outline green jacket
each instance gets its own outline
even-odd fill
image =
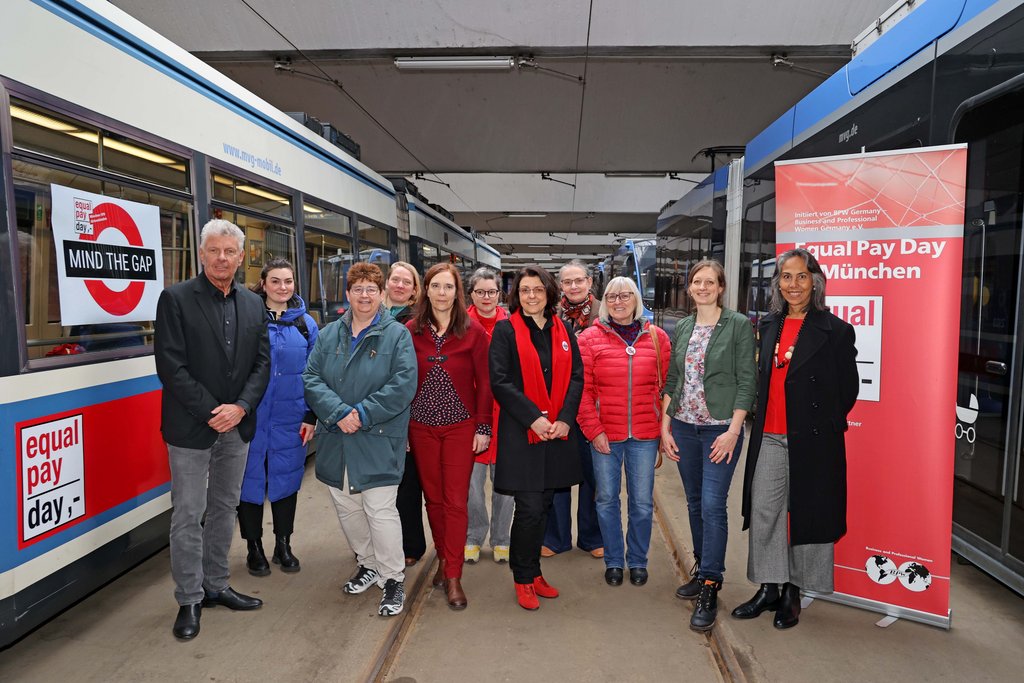
[[[372,488],[399,484],[404,473],[410,406],[417,387],[417,363],[410,333],[382,307],[379,320],[368,328],[356,347],[352,351],[351,310],[320,331],[303,376],[306,401],[327,430],[317,437],[316,477],[323,482],[340,490],[347,469],[349,491],[353,493]],[[353,434],[344,434],[336,423],[354,409],[359,412],[363,426]]]
[[[706,352],[703,382],[706,402],[711,417],[717,420],[731,419],[734,409],[749,411],[753,408],[756,396],[755,337],[753,327],[743,314],[724,308],[710,338]],[[685,380],[685,358],[689,341],[695,325],[695,313],[679,321],[675,327],[670,367],[663,393],[671,398],[669,415],[674,417],[679,407]]]

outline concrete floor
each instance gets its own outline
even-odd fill
[[[234,613],[223,608],[204,610],[201,635],[194,641],[180,644],[169,633],[175,612],[167,551],[158,554],[0,654],[0,681],[141,681],[366,680],[401,622],[376,616],[377,591],[350,598],[339,590],[356,565],[340,531],[327,492],[309,470],[300,500],[294,547],[304,566],[300,573],[288,576],[278,571],[263,579],[251,577],[244,570],[244,545],[237,541],[232,549],[233,587],[263,597],[265,608],[253,613]],[[707,639],[687,629],[690,605],[671,596],[678,581],[666,542],[656,526],[650,554],[651,579],[646,587],[607,587],[603,581],[603,563],[578,549],[543,561],[545,576],[564,593],[532,614],[516,606],[509,568],[493,563],[486,548],[479,563],[465,568],[464,583],[471,605],[462,613],[447,609],[442,591],[427,589],[414,609],[383,677],[396,683],[475,680],[504,681],[722,681]],[[817,600],[803,613],[799,627],[781,633],[772,628],[768,615],[747,623],[728,618],[728,610],[751,595],[754,589],[745,579],[746,535],[738,530],[739,481],[735,483],[730,504],[733,527],[717,635],[739,664],[739,675],[751,681],[920,680],[1021,681],[1019,658],[1024,636],[1024,601],[972,567],[953,564],[951,632],[902,620],[886,629],[875,627],[878,614]],[[690,553],[684,498],[677,473],[668,462],[655,477],[661,514],[677,548]],[[426,568],[423,561],[406,577],[409,588]]]

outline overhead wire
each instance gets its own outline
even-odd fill
[[[580,106],[579,111],[575,161],[573,179],[572,202],[570,216],[570,225],[576,212],[576,200],[580,162],[583,120],[584,116],[587,84],[593,11],[593,0],[590,0],[588,10],[587,29],[584,55],[583,74],[580,80],[581,84]],[[568,241],[562,247],[562,254],[565,255]]]
[[[293,68],[283,69],[297,74],[320,79],[328,82],[335,86],[355,106],[428,173],[436,178],[439,183],[448,187],[449,191],[467,207],[469,211],[485,222],[484,217],[477,211],[447,183],[423,161],[345,88],[342,83],[329,74],[252,5],[248,0],[238,0],[244,5],[293,49],[300,57],[311,65],[320,74],[312,74],[305,72],[297,71]]]

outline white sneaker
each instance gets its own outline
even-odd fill
[[[384,616],[394,616],[399,614],[403,611],[405,595],[403,583],[393,579],[385,581],[385,585],[382,590],[382,595],[378,611],[379,615]]]
[[[359,594],[367,590],[378,578],[378,573],[376,570],[359,565],[357,572],[342,588],[343,592],[354,595]]]
[[[509,560],[509,546],[495,546],[493,549],[493,558],[496,563],[507,563]]]

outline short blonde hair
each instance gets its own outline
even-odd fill
[[[617,293],[625,290],[633,294],[634,307],[633,322],[645,318],[643,304],[639,289],[633,280],[622,276],[618,276],[611,279],[606,286],[600,304],[598,316],[603,322],[608,322],[610,319],[606,298],[607,294],[612,292]]]
[[[409,272],[414,283],[413,292],[407,305],[414,306],[417,302],[420,296],[422,290],[420,277],[415,267],[408,263],[403,261],[396,261],[391,264],[385,279],[383,305],[388,308],[393,305],[390,300],[386,285],[396,268],[402,268]]]

